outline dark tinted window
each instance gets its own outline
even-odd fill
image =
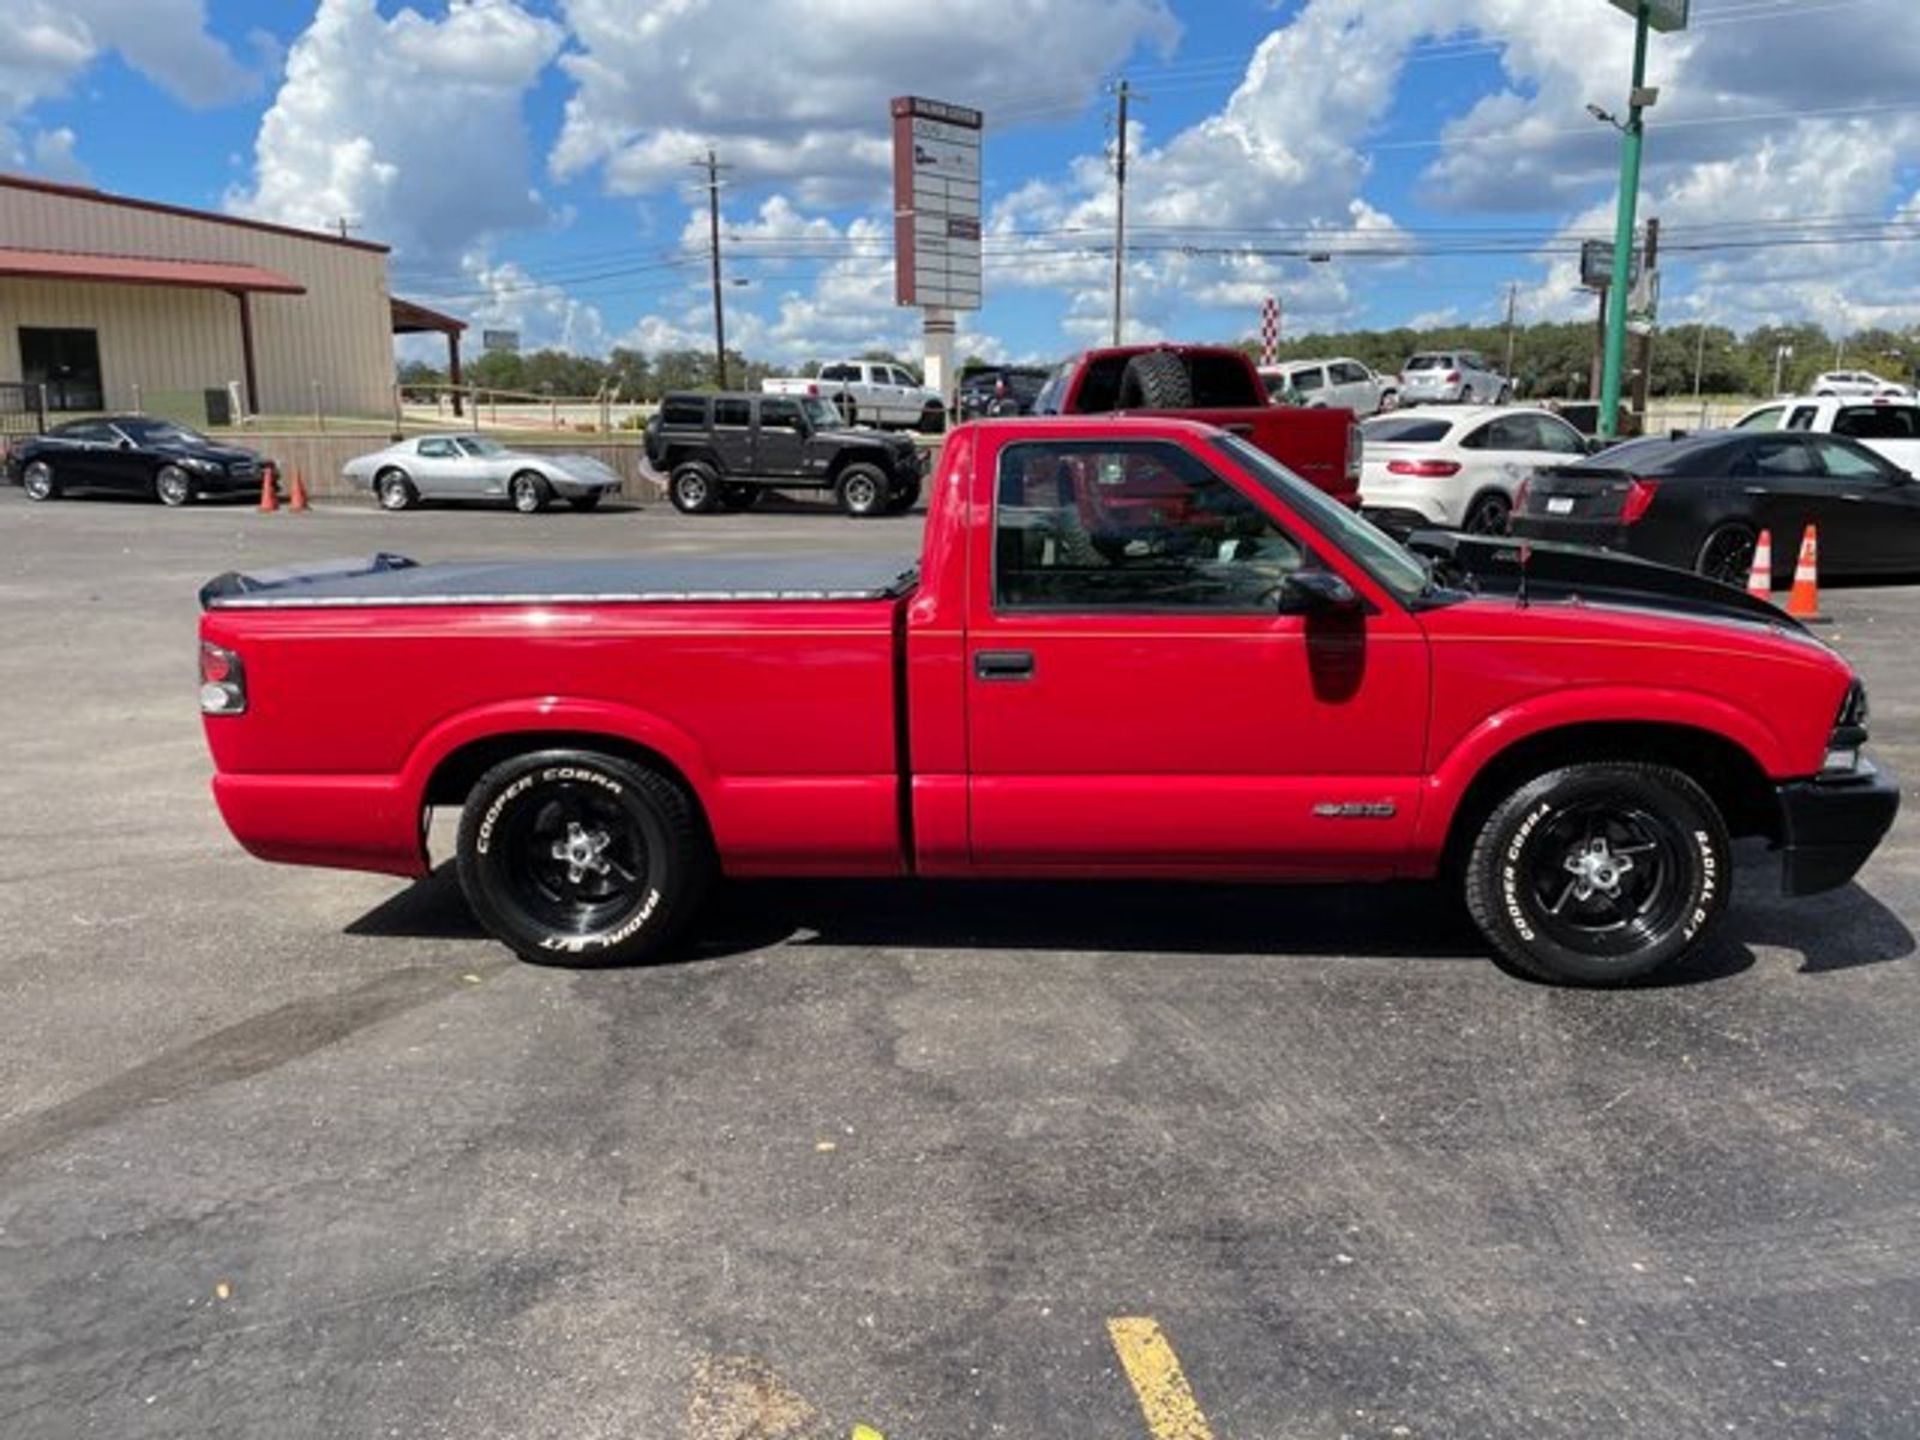
[[[90,443],[113,443],[117,438],[111,426],[102,422],[89,421],[85,422],[73,422],[52,428],[48,434],[59,438]]]
[[[1804,442],[1795,437],[1779,436],[1757,441],[1748,457],[1747,467],[1750,473],[1765,476],[1788,477],[1820,474],[1820,468],[1812,452]]]
[[[699,396],[667,396],[662,405],[663,424],[702,427],[706,426],[706,400]]]
[[[858,366],[846,364],[827,365],[820,370],[818,378],[823,381],[843,382],[857,381],[861,378]]]
[[[1325,371],[1320,367],[1311,367],[1292,372],[1290,379],[1294,389],[1303,394],[1322,388],[1325,383]]]
[[[714,423],[716,427],[747,427],[751,421],[751,403],[744,397],[719,397],[714,402]]]
[[[760,418],[763,427],[794,429],[802,429],[802,414],[798,402],[790,399],[770,398],[761,401]]]
[[[1833,434],[1862,439],[1911,439],[1920,437],[1920,408],[1901,406],[1851,406],[1840,409],[1833,427]]]
[[[1218,354],[1202,354],[1187,357],[1195,408],[1235,408],[1265,404],[1264,392],[1251,377],[1251,370],[1244,357],[1238,353]]]
[[[1285,576],[1300,567],[1305,553],[1249,500],[1182,447],[1159,442],[1092,441],[1028,443],[1008,446],[1001,454],[996,503],[995,604],[1011,609],[1272,612]]]
[[[1406,444],[1439,442],[1446,438],[1453,425],[1451,420],[1408,415],[1377,418],[1363,423],[1362,430],[1364,439],[1369,442]]]

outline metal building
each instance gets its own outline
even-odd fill
[[[393,413],[393,310],[388,287],[387,246],[29,178],[0,175],[0,381],[44,385],[49,411],[147,410],[176,412],[233,394],[249,414],[383,416]]]

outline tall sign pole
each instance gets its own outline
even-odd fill
[[[1603,370],[1597,433],[1608,440],[1617,436],[1627,325],[1627,299],[1632,283],[1631,273],[1644,132],[1643,113],[1656,96],[1644,85],[1649,33],[1656,28],[1664,32],[1686,28],[1689,0],[1612,0],[1613,5],[1634,15],[1636,27],[1632,78],[1628,112],[1623,131],[1620,180]]]
[[[979,309],[982,303],[981,168],[983,117],[978,110],[919,97],[896,97],[891,103],[895,197],[896,303],[922,308],[926,385],[943,394],[949,415],[953,414],[957,376],[954,363],[955,311]]]

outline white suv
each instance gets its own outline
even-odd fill
[[[1392,377],[1378,375],[1360,362],[1347,358],[1300,360],[1260,368],[1269,395],[1277,399],[1291,390],[1302,406],[1347,408],[1364,417],[1392,407],[1397,401],[1399,385]]]
[[[1424,403],[1505,404],[1511,394],[1511,386],[1507,379],[1495,372],[1477,351],[1420,352],[1409,359],[1400,376],[1399,399],[1402,406]]]
[[[1876,396],[1907,397],[1915,394],[1912,388],[1882,378],[1870,372],[1858,371],[1835,371],[1817,375],[1811,391],[1819,397],[1871,397]]]

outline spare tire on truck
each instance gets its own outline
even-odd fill
[[[1193,394],[1191,377],[1186,364],[1179,355],[1169,351],[1149,351],[1136,355],[1129,361],[1123,374],[1118,394],[1118,408],[1122,410],[1141,409],[1175,410],[1193,408]]]

